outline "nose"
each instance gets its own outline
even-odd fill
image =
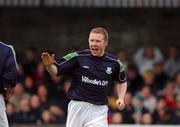
[[[96,43],[97,42],[93,41],[92,40],[91,45],[95,46],[93,45],[96,45]]]

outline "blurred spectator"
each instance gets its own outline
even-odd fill
[[[123,114],[120,112],[115,112],[112,114],[112,118],[111,123],[114,124],[119,124],[123,123]]]
[[[148,71],[144,72],[144,73],[142,77],[143,77],[144,84],[141,86],[149,86],[149,87],[153,93],[152,94],[156,95],[158,91],[159,89],[160,91],[160,87],[155,81],[155,75],[153,71]]]
[[[174,83],[172,82],[167,82],[163,91],[162,95],[161,96],[164,100],[166,104],[169,109],[174,109],[176,106],[176,102],[175,97],[176,99],[176,94],[174,90]]]
[[[156,104],[156,100],[155,96],[152,95],[151,90],[149,86],[143,86],[141,90],[136,96],[141,96],[143,99],[143,104],[146,109],[150,112],[152,113],[154,111]]]
[[[36,122],[36,118],[31,114],[30,101],[28,98],[23,98],[20,100],[19,107],[19,112],[16,113],[16,118],[15,116],[16,123],[27,123],[25,124],[30,123],[35,123]]]
[[[35,83],[36,88],[39,84],[43,84],[47,82],[47,77],[45,72],[45,68],[41,62],[39,63],[38,63],[36,71],[34,78],[35,82]]]
[[[65,123],[66,119],[65,113],[61,107],[55,104],[52,104],[49,108],[49,110],[53,116],[54,118],[54,122],[59,123]]]
[[[67,95],[68,93],[68,91],[70,87],[71,83],[71,79],[67,78],[68,79],[65,79],[62,86],[63,86],[63,88],[59,93],[60,99],[59,103],[62,108],[65,112],[66,115],[67,113],[67,111],[68,105],[70,101],[70,100]]]
[[[177,106],[176,104],[175,114],[178,115],[176,116],[180,118],[180,93],[176,98],[176,102]]]
[[[43,124],[46,124],[53,123],[55,118],[53,116],[49,110],[43,110],[41,116],[41,120]]]
[[[41,118],[41,114],[40,116],[41,112],[42,108],[41,110],[42,107],[40,99],[38,95],[32,95],[30,99],[30,103],[31,111],[30,111],[34,118],[35,118],[36,122],[36,123],[40,122]]]
[[[140,74],[144,74],[145,71],[149,71],[154,69],[153,68],[154,63],[158,62],[162,62],[163,60],[163,56],[161,52],[157,47],[152,46],[149,46],[142,48],[138,50],[135,54],[133,58],[136,65],[137,66],[140,73]]]
[[[163,67],[164,67],[162,62],[156,62],[155,64],[154,62],[154,67],[153,71],[155,76],[155,82],[159,87],[159,91],[161,88],[162,90],[165,84],[168,79],[168,77],[164,71]]]
[[[134,123],[133,116],[134,112],[135,112],[134,108],[132,104],[132,94],[129,92],[128,91],[125,97],[125,105],[126,105],[125,109],[121,111],[123,115],[123,123],[128,124],[133,124]]]
[[[25,73],[25,75],[28,75],[33,76],[35,74],[37,65],[37,62],[36,57],[37,59],[36,54],[36,49],[33,47],[28,47],[25,52],[25,56],[24,60],[25,60],[23,64],[23,68]]]
[[[21,83],[17,83],[14,91],[14,95],[9,99],[9,103],[10,101],[15,107],[15,111],[19,111],[19,104],[23,97],[24,98],[30,98],[30,95],[27,93],[26,92],[22,84]]]
[[[143,97],[138,95],[134,97],[133,100],[133,104],[135,113],[133,114],[133,118],[136,124],[142,123],[141,122],[141,121],[143,114],[148,113],[148,110],[144,107],[143,102]]]
[[[36,89],[34,81],[32,77],[27,75],[28,76],[25,76],[24,86],[26,91],[30,94],[35,94],[37,87]]]
[[[153,123],[152,119],[153,121],[153,119],[150,113],[147,113],[143,114],[141,122],[142,124],[149,125]]]
[[[178,71],[175,76],[175,80],[174,83],[175,85],[174,90],[176,94],[180,95],[180,71]]]
[[[48,92],[47,88],[43,85],[39,85],[38,89],[37,90],[37,95],[38,95],[43,106],[44,107],[45,107],[49,104],[47,104],[49,97],[48,96]]]
[[[165,108],[161,110],[159,114],[159,119],[157,120],[157,124],[173,125],[180,124],[180,120],[179,122],[180,117],[179,119],[173,112],[171,112],[173,111],[167,108]]]
[[[117,56],[120,60],[125,66],[126,67],[128,67],[128,62],[126,53],[125,49],[120,49],[117,54]]]
[[[52,98],[57,101],[58,100],[60,99],[59,94],[61,88],[62,90],[62,85],[61,87],[62,83],[62,76],[55,77],[49,76],[49,78],[47,82],[45,83],[46,87],[49,91],[48,90],[49,98],[53,99]]]
[[[157,123],[158,120],[160,116],[161,111],[166,108],[167,108],[167,106],[164,100],[165,99],[159,98],[157,101],[155,110],[154,111],[152,115],[153,117],[153,123]]]
[[[168,49],[168,56],[165,62],[164,69],[167,75],[172,78],[175,74],[176,72],[180,70],[180,59],[178,55],[179,55],[178,52],[177,47],[175,46],[170,46]]]
[[[17,122],[15,120],[16,115],[15,117],[15,106],[11,103],[7,103],[6,106],[6,110],[8,121],[10,124],[13,123]]]
[[[137,93],[137,91],[141,86],[143,81],[141,76],[137,70],[136,66],[132,64],[130,64],[127,69],[127,74],[126,72],[127,77],[128,87],[128,91],[129,91],[133,94],[135,94],[136,91]]]

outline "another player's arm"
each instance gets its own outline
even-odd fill
[[[13,94],[15,85],[16,85],[17,75],[17,64],[15,54],[15,52],[12,46],[8,46],[10,47],[9,50],[8,54],[7,55],[7,59],[4,67],[3,78],[3,85],[5,88],[4,87],[5,93],[5,97],[8,98]]]
[[[55,76],[57,76],[57,67],[53,64],[54,62],[54,54],[51,56],[49,53],[45,52],[43,53],[42,53],[41,57],[43,65],[45,66],[47,70],[50,74],[50,75],[54,77]]]

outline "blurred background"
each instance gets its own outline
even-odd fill
[[[118,86],[115,84],[109,88],[109,111],[108,119],[109,123],[118,126],[124,126],[121,124],[138,125],[158,125],[162,126],[171,125],[180,125],[180,57],[179,53],[180,49],[180,0],[0,0],[0,41],[14,46],[16,53],[19,69],[18,82],[15,89],[15,94],[7,103],[7,112],[9,123],[14,127],[31,127],[29,126],[37,127],[44,126],[51,127],[64,126],[66,121],[67,105],[69,101],[66,94],[71,83],[71,78],[64,76],[56,78],[50,77],[43,66],[40,60],[41,52],[48,51],[55,54],[56,57],[60,57],[68,53],[81,49],[88,48],[88,36],[91,29],[98,26],[103,27],[108,31],[110,38],[109,45],[107,51],[117,55],[120,60],[126,65],[126,69],[128,82],[128,91],[125,102],[126,106],[125,110],[121,111],[116,110],[115,105],[115,101],[117,97],[117,93],[114,89]]]

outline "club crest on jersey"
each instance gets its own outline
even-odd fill
[[[112,68],[111,67],[107,67],[106,72],[108,74],[112,74]]]

